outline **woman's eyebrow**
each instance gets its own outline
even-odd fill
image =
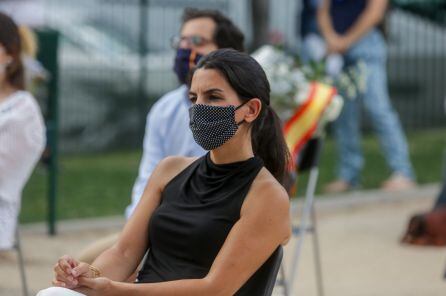
[[[211,88],[213,89],[209,89],[205,91],[204,90],[204,94],[208,94],[212,93],[217,92],[223,93],[223,90],[221,89],[215,88]],[[192,91],[189,91],[189,95],[192,96],[196,96],[196,93]]]
[[[209,89],[203,92],[206,94],[212,93],[214,92],[218,92],[223,93],[223,90],[221,89],[215,88],[211,88],[213,89]]]

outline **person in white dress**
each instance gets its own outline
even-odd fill
[[[44,122],[37,102],[29,92],[25,91],[24,72],[21,56],[21,45],[19,33],[17,26],[7,14],[0,13],[0,251],[11,249],[14,244],[14,234],[21,203],[21,197],[22,191],[33,169],[40,157],[46,143]]]

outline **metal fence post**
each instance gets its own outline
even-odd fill
[[[49,150],[48,167],[48,232],[51,236],[56,234],[56,207],[58,183],[58,127],[59,123],[58,100],[58,55],[59,33],[51,29],[38,29],[37,34],[39,41],[39,47],[38,59],[50,74],[50,79],[47,84],[47,113],[45,117],[47,130],[47,146]]]
[[[140,0],[139,6],[140,10],[139,27],[139,75],[138,96],[137,100],[138,102],[139,128],[139,135],[144,135],[145,127],[145,121],[147,110],[147,100],[146,83],[148,75],[147,70],[147,58],[148,46],[147,42],[148,14],[149,0]]]

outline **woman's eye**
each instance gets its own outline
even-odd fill
[[[210,96],[209,99],[211,101],[215,101],[222,100],[222,98],[215,96]]]
[[[195,103],[197,99],[196,97],[189,97],[189,100],[193,103]]]

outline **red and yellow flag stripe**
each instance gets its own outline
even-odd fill
[[[336,93],[336,89],[334,87],[318,82],[312,82],[310,85],[310,89],[308,97],[304,103],[297,108],[294,114],[284,125],[284,136],[290,152],[295,163],[299,152],[303,145],[311,138],[317,127],[320,119],[327,106],[328,106]]]

